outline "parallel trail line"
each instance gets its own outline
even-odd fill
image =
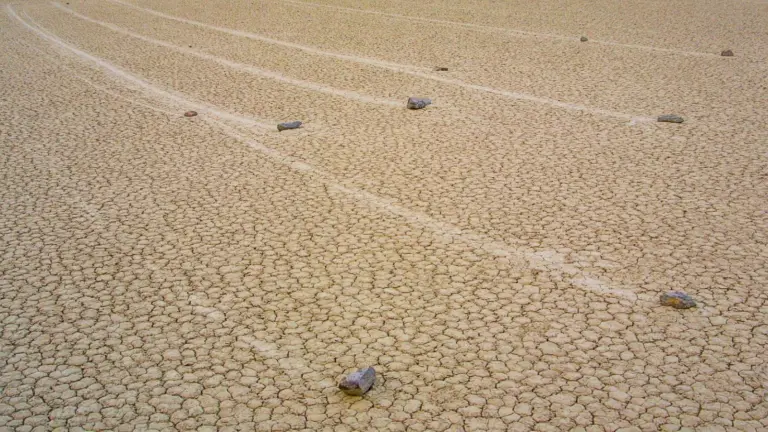
[[[83,20],[96,24],[114,31],[149,43],[220,64],[233,69],[314,91],[372,104],[396,107],[404,107],[404,102],[364,95],[359,93],[335,88],[308,81],[287,77],[277,72],[266,70],[249,65],[236,62],[197,50],[173,44],[136,33],[113,24],[88,17],[62,5],[57,2],[50,2],[57,8]]]
[[[77,48],[42,29],[34,26],[20,17],[9,3],[5,8],[11,17],[17,20],[28,29],[42,38],[61,48],[70,52],[83,59],[95,64],[112,75],[127,81],[149,93],[153,93],[165,99],[183,106],[194,108],[203,113],[208,113],[229,121],[248,127],[273,128],[274,124],[263,121],[256,121],[250,118],[224,111],[206,103],[190,100],[174,92],[162,89],[117,67],[111,63],[87,53]],[[27,18],[34,24],[34,20]]]
[[[120,0],[106,0],[118,4],[160,17],[182,23],[229,34],[236,36],[298,49],[315,54],[329,56],[378,67],[385,69],[472,90],[499,95],[506,98],[525,101],[547,105],[572,111],[586,112],[625,120],[632,124],[652,122],[656,119],[648,116],[635,115],[597,108],[584,105],[565,102],[554,99],[473,84],[424,72],[424,68],[387,62],[325,51],[299,44],[274,39],[253,33],[212,25],[167,14],[151,9],[139,6]]]
[[[312,174],[315,179],[326,185],[329,189],[350,197],[356,201],[390,215],[402,218],[410,224],[430,231],[449,241],[458,241],[494,256],[505,258],[510,260],[517,259],[525,261],[528,266],[541,270],[564,275],[576,287],[589,292],[617,297],[634,302],[651,303],[654,297],[643,293],[638,294],[628,289],[613,286],[581,271],[573,265],[565,264],[562,256],[553,251],[534,252],[515,249],[504,243],[495,240],[485,235],[468,231],[449,223],[438,220],[424,213],[396,204],[395,200],[381,197],[361,189],[341,184],[328,173],[293,157],[284,155],[279,152],[233,130],[230,126],[217,122],[222,128],[223,132],[273,160],[299,172]]]
[[[460,241],[478,250],[482,250],[492,255],[512,260],[521,260],[531,267],[562,275],[570,281],[574,287],[591,292],[619,297],[632,302],[649,302],[650,297],[645,294],[638,294],[630,290],[613,286],[582,271],[573,265],[567,264],[561,255],[553,251],[542,251],[536,252],[516,249],[485,235],[468,231],[449,223],[441,221],[421,212],[396,204],[395,200],[378,196],[372,193],[353,187],[342,184],[329,173],[243,135],[230,125],[213,117],[204,116],[205,119],[219,126],[224,133],[262,154],[275,163],[285,166],[297,172],[308,175],[328,188],[383,213],[399,217],[411,225],[423,228],[449,241]],[[37,35],[59,47],[69,51],[84,60],[95,65],[111,74],[166,100],[189,106],[197,104],[179,95],[162,90],[100,58],[87,53],[61,40],[41,27],[36,27],[21,18],[9,3],[6,7],[7,13]],[[222,119],[230,120],[240,118],[233,114],[211,109]],[[27,17],[34,25],[34,20]]]
[[[412,16],[369,10],[344,7],[297,0],[278,0],[286,3],[309,7],[321,7],[328,8],[345,12],[377,15],[397,19],[431,23],[442,25],[464,27],[474,30],[506,33],[518,36],[527,37],[548,38],[569,41],[580,42],[580,37],[567,36],[549,33],[527,31],[523,30],[454,21]],[[609,41],[590,39],[589,43],[613,46],[662,52],[694,56],[710,56],[715,57],[717,54],[697,51],[689,51],[635,44],[631,44]]]
[[[163,18],[201,27],[237,36],[272,44],[279,45],[304,51],[313,54],[326,56],[348,61],[400,71],[404,69],[414,69],[427,70],[427,69],[414,66],[409,66],[385,61],[328,51],[323,50],[313,47],[295,43],[279,40],[256,34],[213,25],[208,24],[170,15],[151,9],[145,8],[120,0],[106,0],[115,3]]]
[[[172,117],[177,117],[179,113],[176,111],[172,111],[145,103],[133,98],[128,97],[111,90],[101,85],[94,82],[78,73],[75,69],[55,60],[52,55],[45,52],[40,48],[17,41],[19,44],[23,45],[26,49],[34,51],[40,56],[47,59],[56,66],[68,71],[72,77],[81,81],[99,91],[134,105],[140,106]]]

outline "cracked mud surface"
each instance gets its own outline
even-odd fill
[[[541,3],[364,1],[303,2],[294,0],[181,2],[179,0],[3,2],[0,20],[0,318],[0,431],[157,430],[315,430],[760,431],[768,429],[768,85],[768,4],[747,1],[615,4],[604,0]],[[377,383],[365,397],[344,396],[335,386],[345,374],[370,364],[377,369]],[[659,306],[659,295],[673,289],[688,292],[699,306],[685,311]],[[431,97],[436,104],[415,113],[404,108],[408,96]],[[680,126],[647,121],[671,112],[687,119]],[[305,121],[301,129],[277,133],[277,122]]]

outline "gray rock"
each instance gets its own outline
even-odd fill
[[[733,51],[729,49],[730,50],[725,50],[721,52],[721,56],[724,56],[729,57],[734,56],[734,55]]]
[[[280,131],[299,128],[302,124],[302,122],[300,121],[292,121],[294,122],[289,122],[279,123],[277,126],[278,131]]]
[[[350,374],[340,382],[339,387],[346,394],[354,396],[361,396],[367,392],[373,385],[375,381],[375,371],[373,367],[366,367]]]
[[[691,308],[696,306],[696,303],[691,297],[684,293],[679,291],[673,291],[668,293],[660,295],[660,301],[662,305],[666,306],[670,306],[679,309],[686,309]]]
[[[409,97],[407,104],[408,109],[416,110],[424,108],[432,103],[431,99],[423,98]]]
[[[669,115],[662,115],[658,117],[657,121],[660,122],[681,123],[685,122],[683,118],[679,116],[671,114],[667,114]]]
[[[581,36],[580,41],[583,42],[587,42],[588,40],[589,39],[585,36]]]

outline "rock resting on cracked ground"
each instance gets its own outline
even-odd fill
[[[686,309],[691,308],[696,306],[696,302],[688,295],[682,292],[677,291],[673,291],[661,295],[660,300],[661,304],[665,306],[670,306],[679,309]]]
[[[679,116],[671,114],[666,114],[668,115],[662,115],[657,118],[658,123],[659,122],[681,123],[685,122],[683,118]]]
[[[299,128],[302,124],[302,122],[300,121],[292,121],[294,122],[289,122],[279,123],[277,126],[278,131],[280,131]]]
[[[340,382],[339,387],[346,394],[354,396],[360,396],[366,393],[373,385],[375,381],[375,371],[373,367],[366,367],[350,374]]]
[[[424,108],[432,103],[431,99],[423,98],[409,97],[407,104],[408,109],[416,110]]]

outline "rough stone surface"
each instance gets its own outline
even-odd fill
[[[691,308],[696,306],[696,302],[688,295],[682,292],[676,291],[667,293],[660,295],[660,301],[662,305],[666,306],[670,306],[679,309],[686,309]]]
[[[282,131],[287,130],[299,128],[302,124],[302,122],[300,121],[291,121],[293,122],[289,122],[279,123],[277,126],[278,131]]]
[[[425,98],[409,97],[407,104],[407,108],[413,110],[423,109],[424,108],[432,103],[431,99]]]
[[[354,372],[343,378],[338,387],[346,394],[354,396],[361,396],[370,390],[374,384],[376,376],[375,371],[373,367],[368,367]]]
[[[668,114],[666,115],[662,115],[657,118],[657,121],[660,122],[679,123],[683,123],[684,119],[680,116],[672,114]]]

